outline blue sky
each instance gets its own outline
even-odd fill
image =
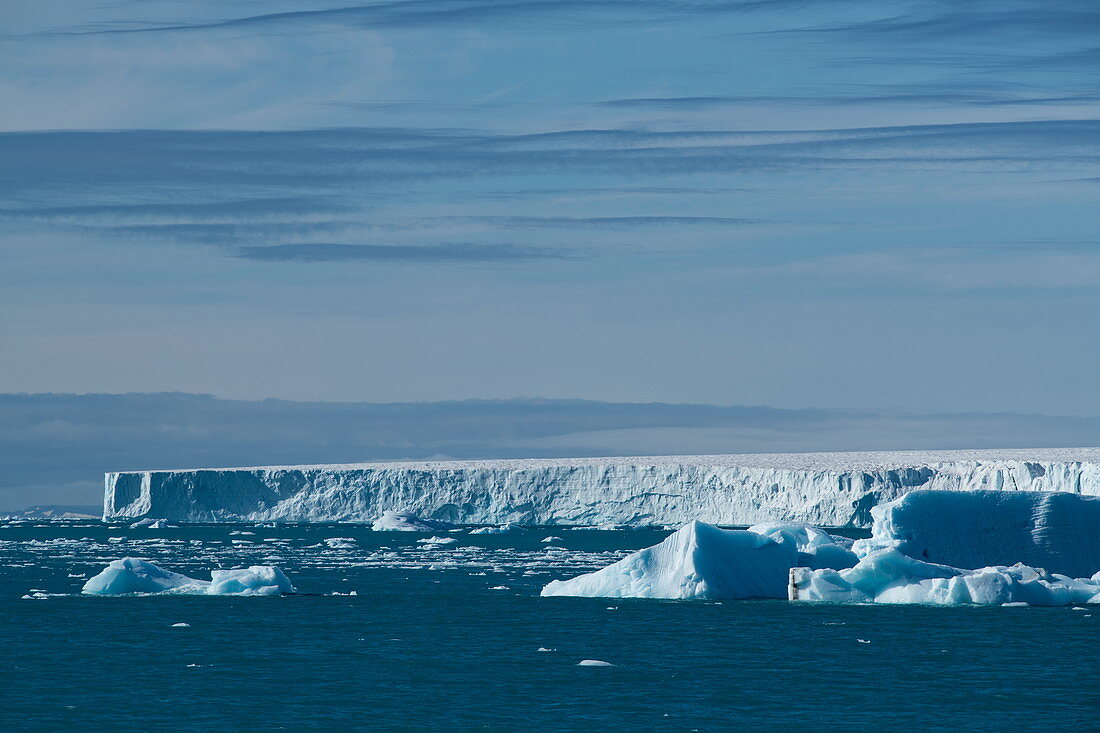
[[[4,392],[204,392],[227,398],[388,402],[529,396],[620,401],[1097,415],[1100,293],[1100,11],[1094,2],[748,0],[744,2],[467,0],[74,3],[11,0],[0,7],[0,379]]]

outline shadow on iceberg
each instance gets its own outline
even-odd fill
[[[253,566],[244,569],[214,570],[210,581],[199,580],[164,569],[150,562],[135,558],[123,558],[109,563],[105,569],[84,584],[82,593],[92,595],[158,594],[260,596],[282,595],[296,592],[289,579],[280,569],[273,566]]]

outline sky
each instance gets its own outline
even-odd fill
[[[536,398],[863,410],[1100,416],[1096,371],[1100,352],[1100,8],[1091,0],[875,0],[398,0],[130,1],[6,0],[0,14],[0,393],[198,393],[229,400],[372,403]]]

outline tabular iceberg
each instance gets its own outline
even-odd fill
[[[913,491],[900,499],[872,508],[872,539],[856,542],[855,550],[863,555],[880,548],[895,547],[909,557],[954,567],[970,569],[1021,563],[1074,577],[1088,576],[1100,569],[1100,498],[1067,493],[974,491],[970,492]]]
[[[130,520],[151,517],[177,521],[370,521],[388,510],[407,510],[426,519],[468,524],[579,525],[677,525],[696,519],[716,524],[745,525],[768,521],[804,522],[820,526],[870,526],[870,508],[916,489],[1067,491],[1100,496],[1100,449],[730,455],[367,464],[107,473],[104,518]]]
[[[211,582],[200,580],[167,570],[147,561],[135,558],[124,558],[110,562],[105,569],[84,584],[82,593],[92,595],[122,595],[138,593],[169,593],[199,595],[277,595],[296,592],[293,586],[282,570],[272,566],[253,566],[243,569],[213,570]]]

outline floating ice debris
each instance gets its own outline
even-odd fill
[[[335,538],[329,538],[324,540],[324,544],[333,549],[354,549],[358,546],[356,541],[353,538],[337,537]]]
[[[131,529],[143,528],[156,529],[168,528],[172,526],[164,519],[150,518],[146,518],[130,524]]]
[[[538,652],[552,652],[557,650],[553,649],[544,647],[540,647],[535,651]]]
[[[589,659],[585,659],[578,662],[577,666],[584,666],[607,667],[615,666],[608,662],[601,660]]]
[[[455,544],[459,541],[452,537],[442,537],[434,536],[429,538],[419,539],[418,538],[417,543],[428,545],[440,545]]]
[[[795,568],[790,571],[789,599],[800,601],[863,602],[911,604],[952,605],[964,604],[989,605],[1022,602],[1032,605],[1051,606],[1085,603],[1100,603],[1100,579],[1076,579],[1023,565],[985,567],[972,570],[925,562],[903,555],[896,547],[873,551],[862,558],[856,566],[844,570]]]
[[[780,543],[757,533],[740,530],[725,530],[696,521],[689,523],[657,545],[634,553],[603,569],[564,581],[554,580],[542,589],[541,596],[627,597],[681,599],[784,598],[787,594],[786,585],[790,570],[798,561],[798,551],[792,543]]]
[[[563,538],[554,536],[548,536],[540,541],[544,543],[548,543],[558,541],[563,541]]]
[[[871,644],[870,640],[868,640],[857,638],[856,641],[861,644]]]
[[[166,570],[148,561],[134,558],[123,558],[111,562],[102,572],[88,580],[84,585],[82,592],[91,595],[119,595],[137,593],[158,593],[167,592],[198,595],[275,595],[294,592],[293,586],[282,571],[272,566],[254,566],[244,569],[211,571],[212,581],[197,580],[181,574]]]
[[[454,525],[443,521],[423,519],[408,511],[385,511],[372,525],[373,531],[435,531],[453,529]]]
[[[1006,602],[1001,604],[1002,607],[1030,607],[1030,604],[1022,601],[1015,601],[1013,602]]]
[[[176,628],[186,628],[191,626],[190,624],[183,622],[178,622],[180,623],[175,623],[171,625],[171,627]]]
[[[913,491],[897,500],[872,508],[872,538],[855,542],[854,550],[861,555],[880,549],[895,547],[904,554],[919,560],[967,569],[1009,565],[1019,563],[1074,577],[1088,576],[1100,570],[1100,498],[1062,492],[996,491],[921,491]]]
[[[503,534],[523,529],[520,526],[512,523],[507,523],[499,526],[488,526],[480,527],[470,530],[470,534]]]

